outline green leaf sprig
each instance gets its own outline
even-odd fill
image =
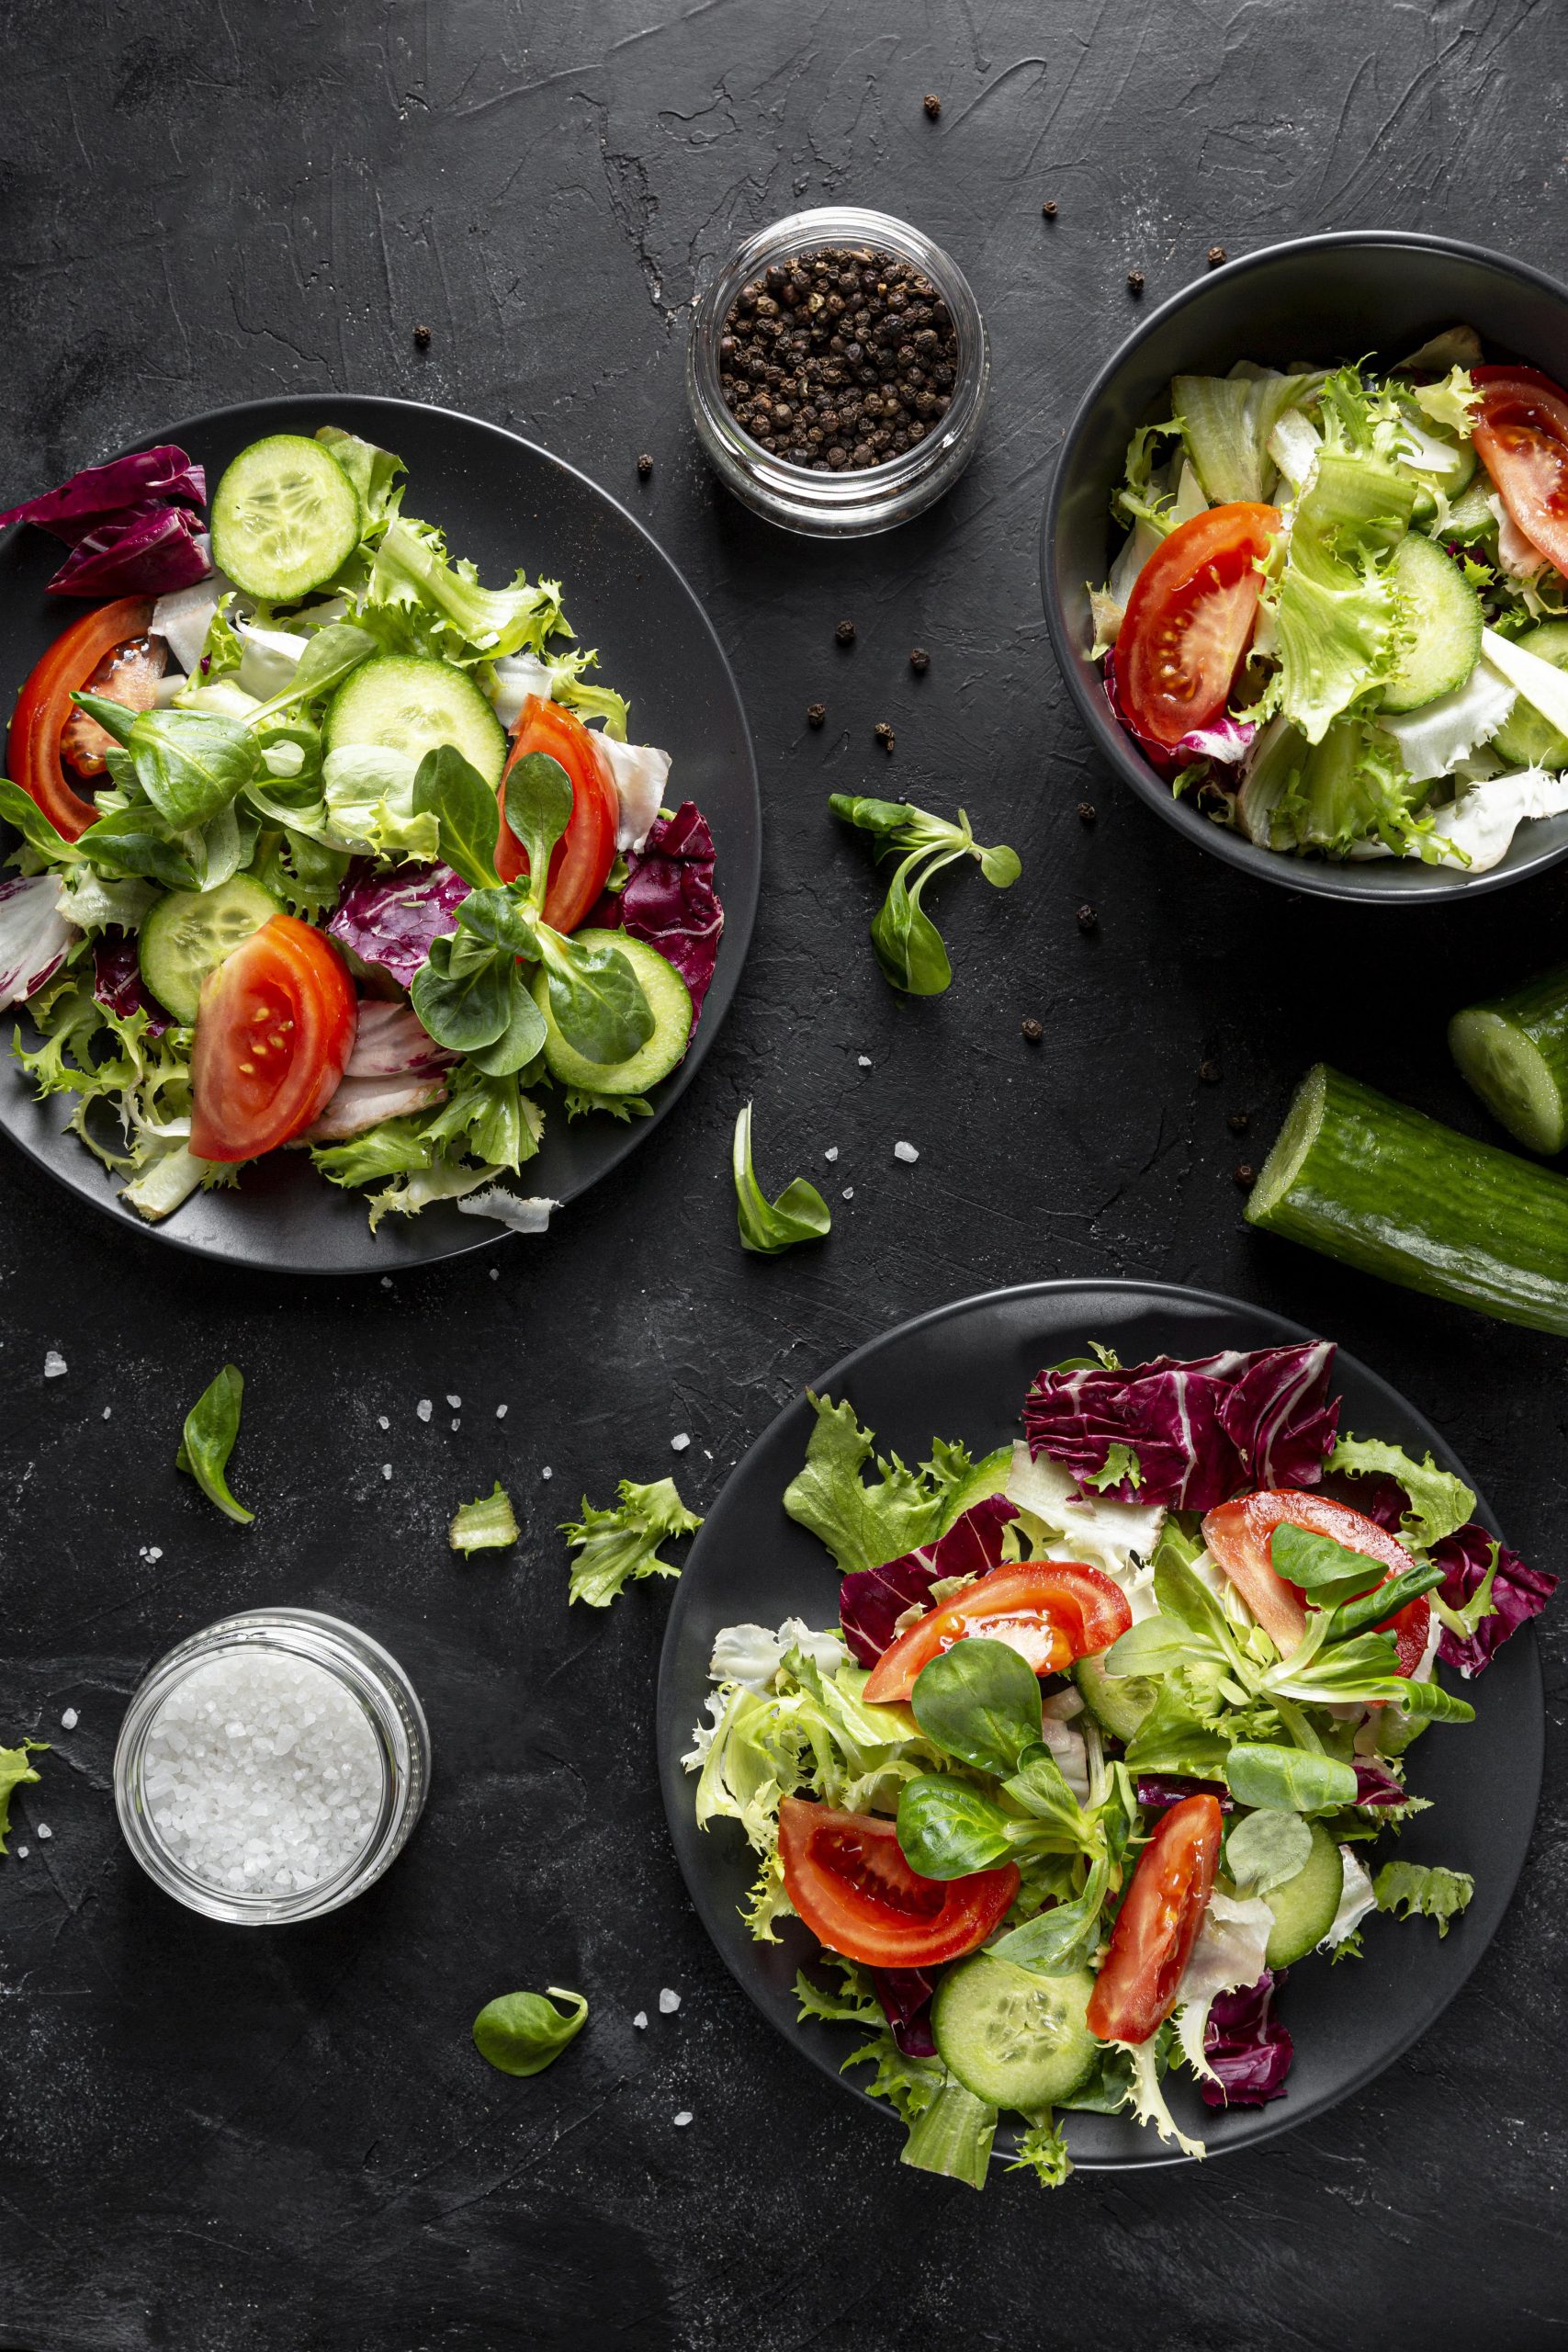
[[[1016,852],[1005,845],[987,847],[976,842],[965,811],[960,809],[956,825],[908,803],[837,793],[829,798],[832,814],[874,838],[876,856],[899,855],[884,904],[870,926],[874,947],[884,975],[896,989],[926,997],[944,992],[953,979],[952,967],[942,938],[920,902],[925,890],[938,872],[965,857],[973,857],[994,888],[1009,888],[1022,871]]]
[[[589,2004],[582,1995],[551,1985],[545,1996],[525,1991],[501,1996],[488,2003],[477,2016],[472,2030],[475,2045],[490,2064],[514,2078],[536,2075],[554,2063],[581,2030],[589,2013]],[[565,2015],[556,2003],[567,2005]]]
[[[755,1254],[774,1255],[800,1242],[825,1238],[830,1230],[831,1214],[818,1189],[804,1178],[795,1178],[771,1204],[759,1184],[753,1167],[751,1139],[752,1104],[748,1102],[737,1117],[732,1147],[732,1170],[741,1249]]]
[[[226,1363],[185,1418],[182,1442],[176,1455],[175,1467],[190,1475],[211,1501],[230,1518],[241,1523],[252,1523],[255,1514],[234,1498],[227,1481],[227,1464],[239,1432],[244,1382],[238,1367]]]

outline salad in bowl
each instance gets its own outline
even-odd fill
[[[1503,861],[1519,826],[1568,808],[1568,393],[1534,368],[1487,358],[1477,333],[1462,324],[1434,337],[1393,368],[1235,366],[1227,376],[1177,375],[1162,413],[1134,434],[1113,508],[1128,533],[1103,586],[1090,591],[1093,651],[1116,720],[1175,794],[1266,851],[1345,861],[1404,857],[1477,875]]]
[[[1359,1960],[1362,1920],[1375,1909],[1446,1936],[1474,1889],[1464,1871],[1403,1859],[1399,1833],[1430,1804],[1420,1792],[1420,1738],[1472,1719],[1463,1690],[1555,1588],[1474,1520],[1475,1497],[1458,1476],[1342,1425],[1331,1344],[1313,1341],[1123,1366],[1103,1347],[1040,1372],[1021,1401],[1023,1437],[981,1458],[940,1439],[919,1467],[879,1455],[849,1399],[817,1397],[805,1463],[783,1493],[785,1512],[819,1539],[840,1577],[837,1623],[728,1625],[713,1643],[709,1707],[685,1757],[699,1828],[732,1822],[750,1845],[757,1873],[742,1915],[756,1940],[779,1943],[782,1922],[799,1920],[820,1949],[795,1983],[800,2017],[854,2029],[843,2059],[908,2126],[904,2162],[982,2187],[1000,2120],[1010,2118],[1019,2166],[1056,2186],[1071,2169],[1063,2116],[1126,2114],[1190,2157],[1204,2144],[1171,2110],[1170,2077],[1185,2076],[1209,2108],[1260,2107],[1291,2096],[1290,1973]]]
[[[552,1204],[509,1183],[537,1152],[547,1117],[637,1119],[686,1053],[714,969],[724,921],[707,820],[671,790],[668,754],[627,741],[628,707],[573,639],[554,580],[486,587],[434,526],[404,512],[401,460],[329,423],[314,434],[274,433],[240,451],[208,498],[203,469],[172,445],[120,458],[0,518],[49,530],[71,549],[49,592],[85,604],[25,680],[11,721],[0,814],[18,838],[0,886],[0,1006],[26,1009],[13,1047],[38,1092],[75,1097],[70,1125],[150,1222],[276,1149],[307,1151],[325,1182],[368,1192],[371,1226],[441,1200],[525,1230],[540,1229]]]

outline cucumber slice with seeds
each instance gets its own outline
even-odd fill
[[[1045,1977],[982,1951],[958,1964],[944,1976],[932,2001],[931,2024],[939,2052],[949,2071],[975,2097],[992,2106],[1032,2113],[1059,2104],[1082,2086],[1096,2064],[1101,2047],[1087,2024],[1086,2010],[1096,1980],[1088,1969]]]
[[[1568,739],[1519,694],[1508,717],[1489,745],[1511,768],[1535,765],[1554,771],[1568,767]],[[1520,650],[1535,654],[1559,669],[1568,670],[1568,620],[1546,621],[1523,634],[1517,641]]]
[[[274,895],[248,875],[239,874],[210,892],[173,891],[157,900],[145,915],[137,939],[141,974],[151,992],[177,1022],[187,1025],[196,1022],[202,982],[210,972],[258,929],[283,910]]]
[[[329,706],[324,738],[327,751],[363,746],[383,747],[402,752],[418,762],[429,751],[446,744],[456,748],[491,787],[498,786],[508,750],[506,734],[487,699],[461,671],[439,659],[387,655],[371,658],[351,673]]]
[[[1556,1154],[1568,1146],[1568,967],[1561,967],[1519,989],[1456,1013],[1450,1025],[1449,1043],[1461,1074],[1495,1117],[1527,1149],[1545,1155]]]
[[[1385,687],[1381,707],[1389,711],[1404,712],[1419,708],[1463,684],[1480,656],[1483,616],[1479,600],[1452,560],[1431,540],[1413,531],[1399,543],[1392,568],[1403,620],[1411,633],[1394,673]]]
[[[1288,1967],[1314,1949],[1330,1931],[1343,1892],[1344,1864],[1338,1847],[1321,1821],[1310,1824],[1312,1845],[1307,1861],[1296,1875],[1264,1896],[1276,1922],[1269,1937],[1265,1958],[1270,1970]]]
[[[606,1065],[591,1062],[566,1041],[556,1023],[548,996],[547,977],[541,966],[533,974],[533,992],[547,1025],[544,1057],[551,1074],[565,1087],[616,1096],[636,1096],[671,1073],[685,1053],[693,1025],[691,995],[683,978],[656,949],[623,932],[583,928],[572,935],[583,946],[614,945],[628,959],[654,1015],[655,1029],[637,1053],[623,1062]]]
[[[220,481],[210,506],[213,564],[247,594],[270,604],[290,604],[333,578],[357,545],[363,526],[359,499],[346,474],[321,443],[299,435],[278,434],[249,446],[231,463]]]

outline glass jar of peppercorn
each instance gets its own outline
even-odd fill
[[[784,528],[822,537],[865,536],[886,530],[923,511],[952,486],[974,453],[988,389],[989,356],[984,322],[968,284],[951,258],[909,224],[865,209],[826,208],[792,215],[746,240],[697,300],[688,353],[688,395],[700,442],[718,475],[743,503]]]

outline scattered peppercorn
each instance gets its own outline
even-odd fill
[[[808,725],[814,729],[819,729],[824,725],[826,717],[826,707],[823,703],[818,702],[807,707],[807,717]]]
[[[1227,258],[1226,248],[1217,243],[1210,247],[1208,254],[1208,266],[1212,268],[1224,265]]]
[[[651,455],[645,453],[639,454],[637,459],[637,471],[639,479],[646,481],[649,478],[653,470],[653,460]]]
[[[941,428],[958,379],[959,345],[955,322],[937,286],[918,266],[889,251],[871,245],[829,245],[784,254],[741,286],[723,321],[717,354],[722,400],[751,440],[784,462],[816,471],[863,470],[902,457]]]
[[[1097,910],[1091,905],[1087,903],[1077,908],[1076,920],[1080,932],[1086,934],[1092,933],[1099,928],[1099,919]]]
[[[1201,1081],[1206,1084],[1216,1084],[1220,1082],[1223,1075],[1219,1063],[1212,1057],[1207,1057],[1200,1063],[1197,1074]]]
[[[1042,209],[1043,217],[1048,220],[1055,220],[1058,214],[1058,204],[1054,200],[1048,199],[1043,203]]]
[[[1129,292],[1135,297],[1141,296],[1144,290],[1145,282],[1144,273],[1136,268],[1127,272],[1126,283]]]
[[[1244,1163],[1237,1166],[1233,1172],[1235,1184],[1242,1190],[1250,1190],[1257,1182],[1257,1170],[1249,1164]]]
[[[427,324],[420,323],[413,327],[413,340],[417,348],[423,350],[429,346],[431,340],[431,330]]]
[[[1040,1020],[1033,1017],[1024,1017],[1021,1022],[1021,1032],[1024,1039],[1032,1044],[1039,1044],[1043,1038],[1043,1026]]]
[[[841,646],[848,646],[854,642],[856,635],[855,624],[851,619],[843,619],[837,624],[835,634],[837,642]]]
[[[895,741],[895,734],[892,726],[887,721],[876,722],[874,732],[876,740],[885,751],[889,753],[893,752]]]
[[[1077,813],[1081,822],[1088,826],[1096,822],[1097,812],[1093,804],[1087,801],[1080,801],[1077,805]]]
[[[1246,1134],[1250,1130],[1250,1114],[1245,1111],[1229,1114],[1227,1119],[1227,1125],[1231,1132],[1238,1136]]]
[[[928,93],[923,99],[924,111],[931,119],[935,120],[940,117],[942,107],[941,97],[933,93]]]
[[[926,650],[917,647],[911,650],[909,657],[909,667],[916,675],[924,675],[929,669],[931,657]]]

